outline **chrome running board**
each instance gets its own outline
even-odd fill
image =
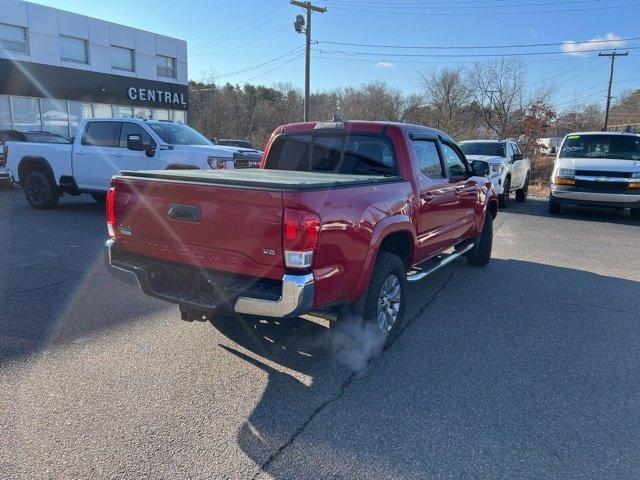
[[[472,242],[464,247],[460,250],[454,252],[448,255],[426,270],[421,270],[415,273],[411,272],[407,274],[407,282],[416,282],[420,281],[436,272],[436,271],[452,262],[469,251],[475,246]]]

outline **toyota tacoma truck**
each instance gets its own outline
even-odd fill
[[[577,205],[622,208],[629,208],[632,220],[640,220],[640,135],[620,132],[581,132],[567,135],[564,139],[555,162],[551,180],[551,189],[548,206],[549,214],[559,214],[562,205]]]
[[[481,266],[489,263],[492,245],[492,223],[499,205],[484,162],[469,163],[451,137],[435,129],[409,124],[353,121],[349,122],[312,122],[280,126],[270,137],[260,169],[225,171],[124,171],[113,178],[107,200],[107,224],[110,237],[106,244],[106,264],[112,275],[141,288],[144,293],[179,305],[183,320],[203,320],[218,312],[225,314],[282,317],[315,314],[338,321],[346,315],[359,314],[391,337],[399,330],[405,312],[408,282],[419,281],[464,254],[471,265]]]
[[[511,140],[471,140],[458,143],[469,160],[483,160],[490,163],[490,175],[499,196],[499,208],[506,208],[512,191],[516,191],[516,201],[521,202],[526,201],[531,173],[530,160],[525,158],[516,142]]]
[[[90,193],[96,201],[103,202],[112,176],[121,170],[190,169],[218,169],[236,165],[246,167],[257,166],[261,157],[258,151],[233,147],[214,146],[210,141],[188,126],[178,123],[127,118],[113,119],[89,119],[82,122],[73,143],[56,143],[43,139],[30,142],[7,141],[4,147],[3,157],[7,160],[4,174],[23,187],[26,199],[31,206],[38,209],[54,208],[63,194],[78,195],[82,193]]]

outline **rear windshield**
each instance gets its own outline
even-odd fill
[[[587,135],[569,135],[564,142],[559,157],[590,158],[604,158],[617,159],[640,160],[640,137],[629,135],[612,135],[591,134]]]
[[[296,134],[279,136],[273,143],[269,151],[265,165],[266,169],[300,171],[323,172],[356,175],[381,176],[394,176],[398,174],[397,161],[391,140],[387,136],[372,134],[350,134],[323,133],[319,134]]]
[[[459,145],[465,154],[466,155],[483,155],[505,157],[505,144],[501,142],[460,142]]]

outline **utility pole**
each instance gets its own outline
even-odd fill
[[[296,32],[300,33],[304,31],[306,35],[306,50],[305,73],[304,113],[304,120],[305,122],[309,121],[310,93],[310,56],[311,34],[311,15],[312,11],[320,13],[325,13],[327,9],[323,7],[319,7],[312,4],[308,1],[300,1],[292,0],[289,2],[293,5],[306,9],[306,28],[302,28],[305,24],[304,19],[301,15],[298,16],[294,25]]]
[[[614,50],[612,53],[605,53],[599,52],[598,56],[605,57],[610,57],[611,59],[610,77],[609,80],[607,97],[605,118],[604,131],[607,131],[608,126],[609,114],[611,99],[611,93],[614,70],[615,57],[620,56],[628,56],[629,52],[619,53]]]

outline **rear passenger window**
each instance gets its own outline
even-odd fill
[[[114,147],[117,145],[120,131],[120,122],[91,122],[87,124],[82,144],[87,146],[108,147]]]
[[[444,174],[440,157],[435,141],[429,140],[413,140],[412,142],[419,170],[430,178],[444,178]]]
[[[119,141],[119,147],[123,148],[127,148],[127,136],[130,134],[137,134],[141,135],[142,140],[142,144],[146,146],[151,146],[155,144],[148,133],[139,125],[134,123],[128,122],[123,122],[120,134]]]

